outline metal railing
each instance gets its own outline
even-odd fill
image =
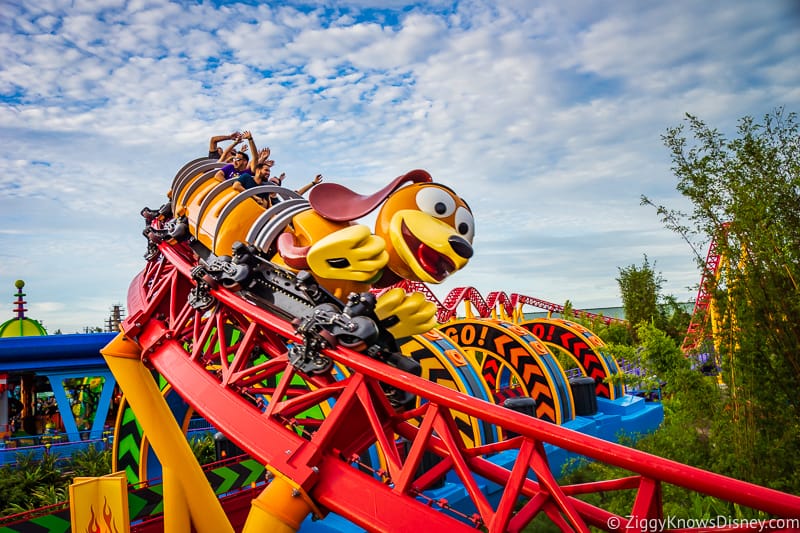
[[[0,465],[13,465],[17,463],[19,455],[32,456],[32,460],[40,460],[47,455],[53,455],[60,459],[68,460],[74,453],[88,449],[91,444],[98,450],[109,450],[113,443],[113,432],[109,431],[104,432],[102,437],[98,439],[89,439],[89,431],[81,432],[82,441],[68,441],[65,433],[19,436],[5,439],[0,445]]]

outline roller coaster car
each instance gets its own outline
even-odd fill
[[[281,187],[263,185],[238,193],[226,182],[216,181],[213,168],[193,176],[179,173],[171,190],[171,203],[156,211],[145,208],[142,212],[148,225],[144,232],[148,239],[148,261],[157,256],[160,242],[172,243],[187,239],[200,260],[192,275],[198,282],[189,299],[198,310],[214,303],[209,290],[220,285],[292,321],[305,342],[290,349],[290,361],[305,372],[325,372],[330,368],[331,360],[320,355],[321,348],[338,345],[353,348],[405,370],[419,374],[418,364],[398,354],[395,339],[427,331],[436,325],[436,307],[420,293],[406,294],[402,288],[389,289],[377,299],[369,290],[388,287],[403,279],[437,284],[466,265],[473,252],[474,219],[468,205],[449,188],[435,183],[426,171],[415,170],[397,178],[373,195],[362,196],[339,184],[325,182],[312,189],[308,201]],[[282,200],[266,210],[252,198],[257,194],[277,194]],[[379,208],[374,232],[356,221]]]
[[[196,242],[218,257],[230,257],[235,243],[242,242],[255,247],[259,256],[293,272],[309,271],[319,285],[344,302],[349,294],[388,287],[403,279],[431,283],[440,283],[467,264],[473,253],[474,220],[468,205],[449,188],[432,182],[430,174],[423,170],[414,170],[396,178],[373,195],[360,195],[337,183],[321,183],[311,190],[307,201],[295,193],[279,187],[263,185],[238,193],[226,182],[216,181],[213,169],[192,176],[178,174],[172,188],[172,211],[176,218],[157,235],[148,235],[149,240],[179,240],[188,230]],[[427,301],[421,293],[406,294],[401,288],[384,292],[376,303],[375,313],[396,338],[427,331],[436,325],[434,304]],[[265,210],[252,197],[259,194],[278,194],[283,200]],[[355,222],[378,209],[374,234],[367,226]]]

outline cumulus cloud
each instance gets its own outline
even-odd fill
[[[279,170],[297,184],[319,172],[360,192],[372,192],[397,175],[420,166],[463,193],[477,216],[476,255],[467,269],[434,291],[443,297],[452,286],[472,285],[484,292],[503,290],[586,307],[618,304],[617,268],[639,263],[645,253],[666,277],[665,291],[688,300],[699,277],[688,245],[661,227],[653,210],[639,205],[641,193],[680,207],[661,134],[690,112],[729,132],[743,115],[761,116],[780,104],[794,111],[800,102],[797,28],[798,12],[789,0],[760,5],[742,1],[701,5],[687,0],[667,3],[547,1],[543,2],[470,0],[419,3],[354,0],[343,2],[257,4],[229,2],[75,1],[45,0],[35,3],[9,2],[0,21],[0,140],[5,148],[0,156],[0,299],[6,284],[10,301],[15,279],[25,278],[30,297],[49,328],[72,332],[103,322],[111,305],[124,299],[129,281],[143,265],[140,208],[159,206],[175,172],[187,161],[204,154],[209,136],[238,129],[252,130],[260,146],[271,146]]]

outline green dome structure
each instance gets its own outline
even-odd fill
[[[17,289],[15,305],[15,309],[16,317],[8,320],[0,325],[0,338],[10,337],[31,336],[43,336],[47,335],[46,329],[36,320],[25,317],[27,309],[24,307],[27,302],[23,299],[26,294],[21,291],[25,285],[24,280],[17,280],[14,285]]]

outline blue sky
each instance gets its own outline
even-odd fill
[[[177,169],[206,152],[209,137],[239,129],[251,129],[259,146],[271,146],[277,169],[298,187],[317,173],[366,194],[412,168],[426,168],[436,180],[457,189],[472,207],[476,220],[475,256],[467,268],[433,291],[442,298],[454,287],[473,286],[484,294],[501,289],[560,303],[568,299],[578,308],[619,305],[618,268],[641,263],[644,253],[666,280],[663,291],[684,300],[693,299],[699,276],[689,246],[661,225],[653,209],[639,205],[641,194],[674,208],[684,208],[661,136],[690,112],[732,136],[740,116],[761,117],[778,106],[800,112],[800,4],[794,0],[742,1],[432,1],[416,4],[396,1],[278,2],[168,2],[163,0],[5,1],[0,25],[0,289],[0,321],[11,318],[15,279],[25,279],[29,313],[51,331],[77,332],[87,325],[102,325],[113,303],[124,304],[130,280],[144,266],[141,207],[159,207]]]

